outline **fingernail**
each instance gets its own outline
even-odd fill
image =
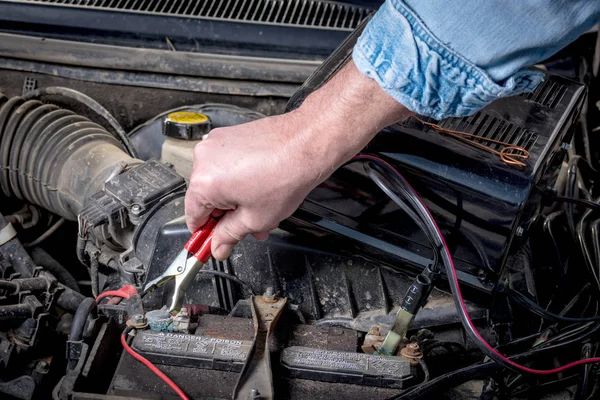
[[[230,254],[234,246],[229,244],[220,244],[215,250],[213,253],[214,258],[220,261],[227,259],[227,258]]]

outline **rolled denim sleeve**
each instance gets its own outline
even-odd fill
[[[495,0],[466,0],[458,1],[436,0],[387,0],[367,25],[353,50],[353,61],[363,74],[376,80],[385,91],[410,110],[421,115],[441,119],[448,117],[470,115],[496,99],[533,90],[543,79],[543,74],[527,68],[555,53],[597,23],[600,18],[600,0],[527,0],[515,1]]]

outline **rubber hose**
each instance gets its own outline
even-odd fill
[[[51,285],[54,278],[49,276],[44,276],[43,277],[41,273],[39,277],[13,279],[9,281],[0,281],[7,285],[7,289],[11,285],[15,285],[17,292],[40,292],[47,291]]]
[[[25,303],[20,303],[22,304],[6,305],[0,306],[0,321],[5,321],[24,320],[33,317],[33,311],[30,305]]]
[[[127,153],[123,143],[101,126],[84,117],[50,104],[44,104],[36,100],[26,100],[21,97],[8,98],[0,92],[0,193],[36,204],[69,220],[75,220],[88,198],[101,189],[105,181],[117,168],[141,162],[130,157]]]
[[[19,288],[18,284],[13,282],[2,280],[0,280],[0,290],[7,291],[11,292],[9,293],[11,294],[15,294],[19,289]]]
[[[65,87],[47,87],[32,91],[23,96],[25,100],[29,100],[38,99],[44,96],[59,96],[71,99],[85,105],[108,123],[114,131],[119,140],[121,141],[128,152],[133,157],[137,157],[137,154],[126,133],[116,119],[111,115],[109,111],[93,99],[81,92]]]
[[[68,311],[75,312],[78,308],[85,298],[82,294],[71,289],[61,284],[58,285],[63,289],[63,291],[57,300],[57,305],[63,309]]]
[[[39,247],[35,247],[29,252],[35,264],[42,267],[54,275],[58,281],[71,289],[79,292],[80,291],[76,280],[68,270],[51,256],[46,251]]]
[[[69,341],[81,341],[83,338],[83,334],[85,327],[86,322],[90,313],[94,311],[97,307],[95,299],[91,298],[85,298],[80,304],[75,313],[73,319],[69,336]]]
[[[15,237],[0,246],[0,254],[11,263],[15,271],[19,273],[24,278],[33,276],[34,268],[35,266],[28,253],[23,246],[18,237]],[[0,212],[0,228],[4,227],[8,224],[3,215]],[[0,99],[0,105],[1,103],[1,97]]]

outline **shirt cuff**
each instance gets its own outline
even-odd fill
[[[387,0],[367,25],[353,51],[353,60],[359,70],[366,76],[373,79],[391,96],[412,112],[439,120],[450,117],[459,117],[471,115],[498,98],[506,97],[533,90],[543,79],[543,73],[530,70],[524,70],[514,74],[501,83],[497,83],[482,69],[448,47],[431,33],[417,15],[400,0]]]

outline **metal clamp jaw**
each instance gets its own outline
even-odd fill
[[[171,301],[168,307],[170,311],[175,311],[180,308],[185,292],[198,272],[211,256],[211,246],[213,233],[217,223],[217,219],[209,218],[208,222],[199,230],[193,234],[184,247],[174,260],[160,276],[145,285],[144,291],[151,291],[174,279],[175,286]]]

